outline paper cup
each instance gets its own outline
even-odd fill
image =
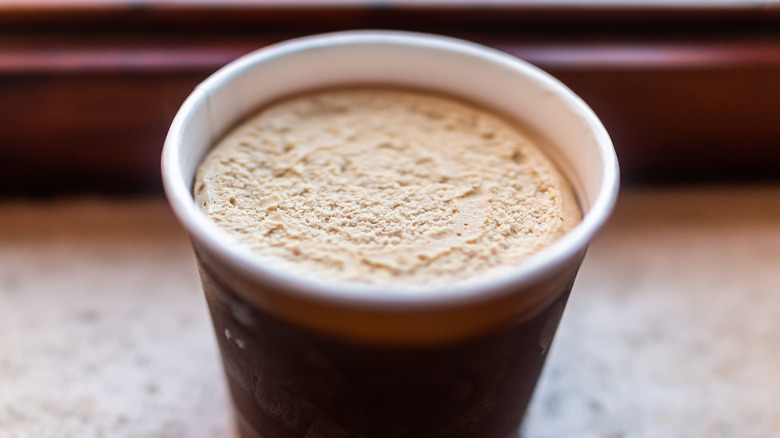
[[[242,437],[284,438],[345,437],[455,437],[505,438],[516,434],[544,361],[587,246],[612,211],[618,191],[618,167],[613,148],[605,129],[587,105],[557,80],[525,62],[498,51],[464,41],[432,35],[386,31],[352,31],[302,38],[264,48],[230,63],[199,85],[183,104],[173,122],[164,146],[162,165],[165,190],[174,212],[191,234]],[[192,199],[192,185],[197,167],[212,146],[235,125],[270,102],[289,95],[325,88],[354,85],[380,85],[431,91],[490,108],[542,139],[548,156],[555,161],[574,188],[584,216],[580,224],[556,242],[516,266],[465,280],[402,288],[326,279],[285,270],[239,243],[205,216]]]

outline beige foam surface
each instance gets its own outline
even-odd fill
[[[685,437],[723,437],[762,438],[780,436],[780,347],[777,267],[780,263],[780,187],[756,187],[740,189],[625,190],[613,219],[591,247],[565,313],[539,387],[530,408],[524,438]],[[67,199],[35,202],[0,201],[0,438],[96,438],[101,437],[234,438],[226,388],[188,240],[162,200]]]
[[[291,262],[302,271],[373,283],[411,283],[444,281],[484,272],[491,268],[514,264],[560,237],[580,221],[579,210],[566,182],[533,142],[505,121],[487,112],[441,97],[394,90],[370,89],[332,90],[298,97],[271,106],[233,131],[206,158],[198,171],[194,191],[199,205],[216,223],[260,253]]]

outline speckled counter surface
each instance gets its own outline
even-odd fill
[[[613,220],[591,247],[579,277],[525,424],[524,438],[597,437],[720,437],[763,438],[780,437],[780,187],[637,190],[625,190]],[[146,437],[231,438],[235,437],[221,368],[189,244],[163,200],[68,199],[42,202],[0,201],[0,438],[96,437]]]

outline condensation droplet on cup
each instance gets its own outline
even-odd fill
[[[251,327],[255,325],[255,322],[248,307],[238,303],[231,303],[231,307],[230,305],[232,315],[238,322],[247,327]]]
[[[237,345],[239,349],[245,349],[246,347],[246,341],[233,336],[232,332],[228,329],[225,329],[224,333],[226,338],[229,344],[232,340]]]

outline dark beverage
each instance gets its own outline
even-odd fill
[[[344,340],[322,334],[280,319],[244,301],[209,273],[209,268],[201,265],[201,275],[243,438],[393,438],[397,437],[416,438],[449,437],[456,438],[507,438],[515,434],[531,396],[571,287],[571,282],[556,300],[531,319],[513,324],[496,331],[458,342],[426,347],[383,346]]]

